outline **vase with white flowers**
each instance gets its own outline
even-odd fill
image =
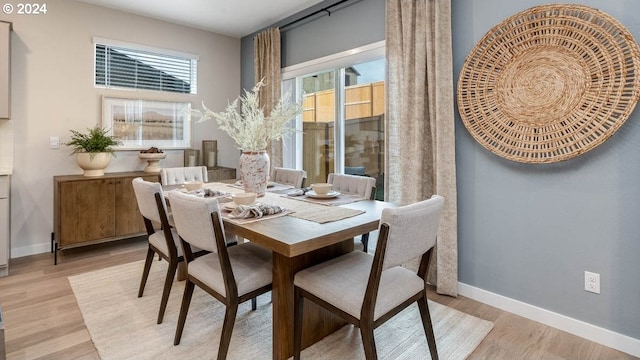
[[[205,121],[212,118],[216,120],[219,128],[225,131],[236,143],[236,147],[242,151],[240,159],[240,172],[245,192],[255,192],[260,196],[264,195],[267,185],[270,167],[269,157],[266,151],[267,146],[273,141],[277,141],[296,131],[294,127],[289,126],[289,122],[302,112],[302,105],[290,100],[290,95],[286,94],[280,98],[278,102],[267,116],[259,103],[259,92],[265,85],[264,78],[254,86],[251,91],[244,90],[244,94],[229,103],[224,112],[213,112],[202,103],[203,110],[192,110],[195,116],[199,117],[199,121]]]

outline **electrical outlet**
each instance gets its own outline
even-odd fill
[[[585,291],[592,292],[598,294],[600,294],[600,274],[587,271],[585,271]]]

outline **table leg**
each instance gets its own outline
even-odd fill
[[[295,273],[300,270],[354,250],[354,242],[352,238],[337,244],[292,258],[273,252],[273,288],[272,292],[273,314],[273,360],[286,359],[293,355],[293,308],[294,290],[293,281]],[[303,348],[307,347],[335,331],[346,324],[342,319],[318,306],[307,301],[304,306],[303,335]]]
[[[177,272],[177,280],[180,281],[186,280],[187,276],[187,269],[186,262],[183,261],[178,263]]]

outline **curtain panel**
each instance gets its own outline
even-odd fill
[[[265,85],[261,90],[259,94],[259,99],[260,105],[265,109],[265,116],[269,116],[270,112],[280,99],[281,95],[281,43],[280,30],[277,28],[271,28],[257,34],[254,39],[254,74],[255,84],[264,79]],[[272,142],[266,150],[270,158],[271,168],[276,167],[281,167],[283,162],[282,140]]]
[[[385,188],[386,200],[400,205],[404,205],[427,199],[434,193],[445,197],[445,205],[435,250],[432,255],[428,281],[435,285],[438,293],[457,296],[457,215],[454,116],[454,93],[452,69],[451,21],[450,0],[386,0],[386,33],[387,71],[386,114]]]

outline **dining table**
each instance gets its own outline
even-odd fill
[[[222,211],[225,231],[271,250],[273,255],[272,322],[273,359],[288,359],[293,353],[294,275],[298,271],[354,250],[354,237],[378,229],[382,209],[394,207],[392,203],[375,200],[362,199],[345,194],[326,199],[313,198],[306,195],[289,196],[293,189],[281,186],[275,191],[267,191],[263,197],[258,198],[257,202],[280,207],[285,211],[279,214],[264,216],[260,218],[233,218],[230,212]],[[308,347],[347,324],[343,319],[308,301],[304,306],[303,323],[303,348]],[[207,183],[204,188],[212,190],[218,194],[244,192],[239,185],[231,183]],[[219,200],[223,209],[225,204],[231,201],[229,196],[221,195]]]

